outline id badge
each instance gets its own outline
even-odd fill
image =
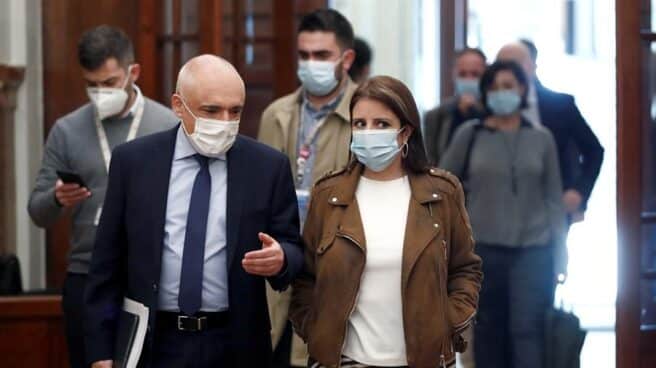
[[[95,216],[94,223],[95,226],[98,226],[99,224],[100,219],[102,212],[102,207],[103,206],[99,207]]]

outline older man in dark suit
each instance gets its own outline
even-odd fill
[[[268,367],[271,356],[270,328],[265,295],[265,279],[277,290],[285,289],[302,267],[297,205],[289,162],[283,154],[238,134],[239,120],[244,106],[245,92],[243,80],[227,61],[212,55],[202,55],[189,61],[180,71],[176,91],[172,98],[172,106],[181,123],[174,129],[123,145],[115,149],[110,168],[108,189],[91,264],[86,293],[88,357],[94,368],[111,367],[118,316],[124,296],[145,304],[150,310],[149,327],[140,362],[140,366],[161,367]]]
[[[570,223],[582,220],[586,205],[600,170],[603,159],[604,149],[576,106],[573,96],[553,91],[543,86],[537,78],[536,73],[536,65],[537,50],[530,41],[524,41],[508,44],[499,51],[497,59],[514,61],[520,64],[531,81],[528,99],[529,106],[525,111],[525,117],[535,124],[542,125],[548,128],[554,136],[558,150],[564,194],[563,201],[570,218]]]

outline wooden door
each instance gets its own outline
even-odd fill
[[[43,48],[45,119],[44,124],[46,135],[56,120],[87,101],[76,52],[77,41],[85,30],[101,24],[107,24],[122,28],[133,40],[137,60],[142,66],[142,73],[138,83],[145,95],[167,106],[174,89],[178,70],[189,58],[204,53],[218,54],[232,62],[244,78],[247,88],[246,110],[241,122],[241,133],[255,137],[259,126],[260,115],[266,106],[276,98],[292,91],[297,87],[296,71],[296,30],[301,16],[317,8],[327,6],[325,0],[95,0],[43,1]],[[70,221],[66,218],[48,230],[46,261],[48,288],[61,288],[65,274],[70,233]]]
[[[618,239],[618,293],[616,331],[617,367],[622,368],[656,367],[656,26],[656,9],[650,0],[616,0],[617,31],[616,48],[617,56],[617,87],[618,121],[617,183]]]

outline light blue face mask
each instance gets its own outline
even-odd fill
[[[356,156],[357,160],[371,170],[376,172],[380,172],[386,169],[394,160],[401,150],[397,141],[397,137],[401,130],[392,130],[388,129],[384,130],[379,130],[373,129],[369,130],[354,131],[350,148],[351,152]]]
[[[465,94],[470,95],[478,99],[480,95],[479,86],[479,79],[475,79],[457,78],[455,81],[455,91],[458,96]]]
[[[308,61],[300,60],[298,64],[297,76],[301,81],[304,88],[311,94],[317,96],[323,96],[327,95],[335,89],[339,82],[335,76],[335,71],[336,67],[340,61],[335,62],[329,61]]]
[[[521,102],[521,97],[518,91],[511,89],[504,90],[490,91],[487,96],[487,105],[495,116],[508,116],[514,114],[519,110]]]

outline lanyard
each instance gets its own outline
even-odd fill
[[[105,130],[98,116],[96,114],[95,123],[100,146],[107,172],[109,172],[109,166],[111,158],[111,152]],[[126,142],[133,140],[136,136],[140,125],[144,110],[145,98],[139,99],[137,109],[132,120]]]
[[[297,162],[297,184],[300,185],[302,184],[305,173],[306,164],[308,160],[312,154],[311,150],[311,146],[319,131],[326,121],[329,114],[328,114],[318,122],[306,137],[299,149],[298,153]]]

